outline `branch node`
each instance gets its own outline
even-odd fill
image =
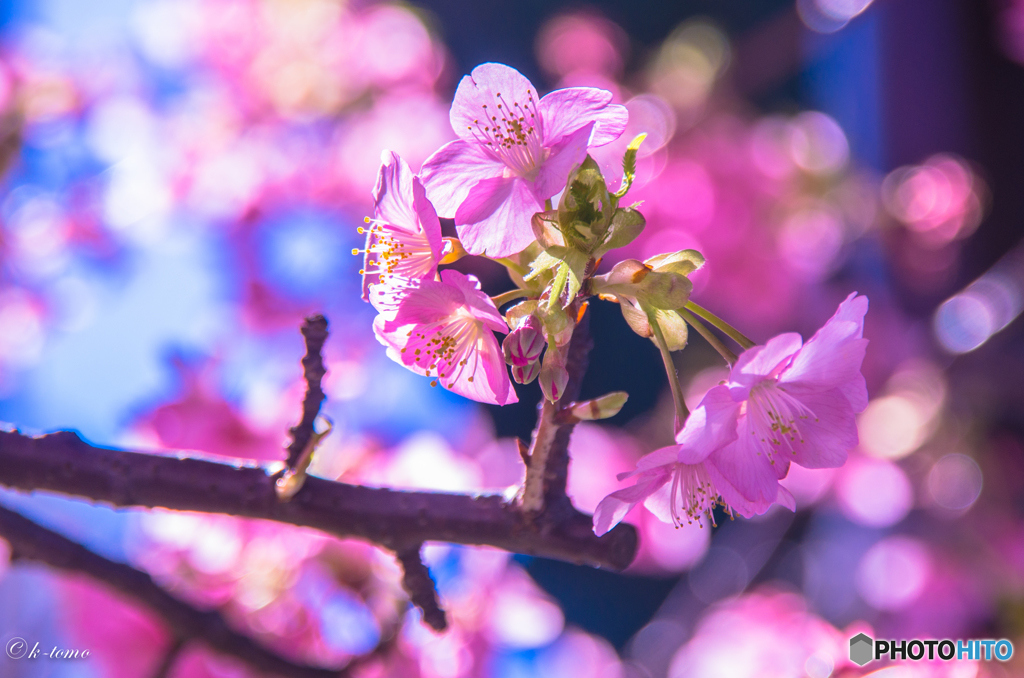
[[[328,436],[333,429],[333,423],[328,417],[322,417],[326,423],[326,428],[321,432],[314,432],[307,443],[295,466],[284,470],[275,483],[275,491],[279,500],[283,502],[291,500],[304,485],[307,475],[307,471],[316,449],[322,440]]]
[[[423,619],[430,627],[439,632],[444,631],[448,625],[445,611],[440,607],[435,582],[431,577],[429,571],[422,561],[420,553],[422,544],[418,543],[411,546],[396,550],[396,557],[403,569],[403,587],[409,595],[412,602],[422,611]]]

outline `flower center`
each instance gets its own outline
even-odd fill
[[[510,105],[499,91],[490,105],[482,103],[480,116],[468,128],[476,140],[501,161],[518,177],[533,178],[544,156],[540,131],[541,122],[532,91],[528,90],[526,102],[513,101]]]
[[[435,376],[438,378],[430,383],[435,387],[439,380],[444,387],[449,389],[468,372],[467,381],[472,382],[480,363],[479,351],[483,337],[483,323],[466,313],[457,313],[439,322],[427,324],[410,332],[408,345],[401,349],[401,354],[411,350],[414,356],[413,365],[424,370],[427,377]]]
[[[358,232],[368,234],[366,250],[352,249],[352,255],[365,254],[364,268],[359,271],[362,276],[377,275],[382,283],[389,277],[396,275],[415,279],[429,276],[436,262],[429,242],[423,232],[401,230],[382,220],[367,217],[363,220],[368,224],[369,228],[359,227]]]
[[[805,442],[800,430],[800,422],[812,418],[817,421],[813,412],[789,393],[775,381],[771,380],[760,383],[751,389],[747,404],[747,431],[763,444],[763,448],[771,463],[775,463],[773,456],[776,451],[787,450],[795,455],[797,446]]]
[[[692,465],[678,463],[674,469],[670,497],[670,511],[675,527],[680,527],[684,520],[688,524],[695,522],[703,526],[699,519],[706,515],[712,525],[715,525],[713,510],[718,505],[725,506],[709,477],[703,463]]]

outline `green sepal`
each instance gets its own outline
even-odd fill
[[[608,229],[606,239],[594,252],[594,257],[599,257],[611,250],[626,246],[638,237],[644,230],[646,223],[644,216],[632,207],[616,209]]]
[[[636,173],[636,162],[639,147],[645,139],[648,134],[642,133],[633,139],[628,146],[623,158],[623,169],[624,175],[619,190],[612,195],[617,199],[621,199],[627,193],[635,179]]]
[[[674,273],[685,276],[701,268],[705,263],[705,259],[701,253],[691,248],[673,253],[657,255],[648,259],[644,263],[656,271]]]
[[[681,350],[686,346],[688,339],[688,329],[686,323],[678,314],[673,311],[658,309],[651,309],[651,315],[661,329],[669,351],[676,351]]]

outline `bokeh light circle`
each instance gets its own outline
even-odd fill
[[[837,494],[844,515],[856,523],[872,527],[884,527],[896,524],[906,516],[913,504],[913,491],[909,480],[901,468],[892,462],[865,458],[849,460],[838,479]]]
[[[927,476],[927,484],[930,495],[939,506],[950,510],[961,511],[969,508],[976,502],[981,493],[983,485],[983,475],[977,463],[970,457],[963,454],[955,453],[944,456],[933,465]]]
[[[920,596],[926,585],[932,568],[930,555],[925,545],[918,540],[902,536],[894,536],[879,541],[865,553],[857,567],[856,578],[857,589],[862,598],[875,609],[888,611],[899,610],[911,604]]]

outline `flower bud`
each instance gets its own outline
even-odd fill
[[[511,371],[513,378],[517,383],[524,384],[529,384],[539,376],[541,371],[541,361],[536,361],[524,366],[512,366]]]
[[[543,363],[540,372],[540,386],[546,398],[552,402],[557,402],[563,394],[568,381],[568,373],[566,367],[566,349],[548,350],[544,357]]]
[[[502,344],[502,348],[505,360],[510,365],[522,367],[539,360],[546,343],[542,325],[535,315],[528,315],[516,328],[505,337]]]
[[[628,399],[628,393],[619,391],[610,393],[594,399],[572,404],[568,412],[578,420],[596,420],[608,418],[617,415]]]

